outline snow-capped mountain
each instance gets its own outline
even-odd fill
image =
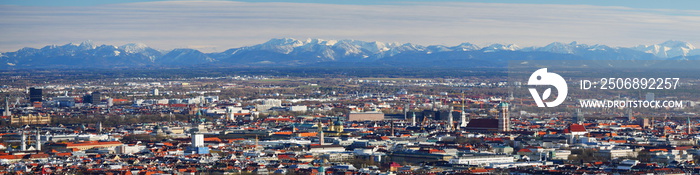
[[[516,45],[512,44],[506,44],[508,45],[500,44],[493,44],[481,49],[485,52],[489,52],[506,51],[513,51],[520,50],[520,47]]]
[[[643,52],[652,54],[660,58],[670,58],[682,56],[700,55],[700,50],[697,50],[694,46],[689,43],[680,41],[675,41],[671,40],[660,44],[648,45],[640,45],[633,48],[635,50],[641,51]]]
[[[530,47],[522,48],[513,44],[494,44],[483,47],[466,42],[455,46],[434,45],[426,46],[408,43],[349,40],[337,40],[280,38],[270,40],[262,44],[230,49],[223,52],[205,53],[192,49],[176,49],[168,51],[159,51],[139,42],[120,46],[104,45],[97,45],[90,41],[83,42],[79,44],[54,45],[46,46],[40,49],[25,48],[12,52],[0,53],[0,69],[29,68],[51,68],[74,67],[97,68],[157,66],[179,66],[184,67],[197,65],[220,66],[344,66],[350,65],[363,66],[429,66],[434,67],[459,66],[503,66],[506,61],[515,59],[578,60],[638,60],[695,59],[699,58],[700,50],[686,42],[670,41],[653,45],[642,45],[630,48],[580,44],[576,42],[566,43],[555,42],[542,47]]]

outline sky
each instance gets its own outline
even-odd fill
[[[546,45],[553,42],[596,44],[627,47],[656,44],[669,40],[678,40],[700,45],[700,1],[673,1],[667,2],[643,0],[584,0],[555,1],[551,0],[488,0],[440,1],[416,0],[411,1],[395,0],[380,1],[372,0],[263,0],[223,1],[201,0],[194,1],[150,0],[0,0],[0,52],[10,52],[25,47],[40,48],[47,45],[62,45],[90,40],[97,44],[120,45],[131,43],[143,43],[156,49],[193,48],[208,52],[220,52],[227,49],[263,43],[269,39],[286,37],[299,39],[314,38],[341,40],[345,39],[452,46],[467,42],[482,46],[497,43],[518,45],[522,47]]]

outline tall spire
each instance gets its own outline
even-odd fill
[[[323,125],[321,122],[321,120],[319,120],[318,125],[319,142],[320,145],[324,145],[324,140]]]
[[[391,134],[391,136],[395,136],[395,129],[393,120],[390,120]]]
[[[461,104],[462,106],[460,120],[460,124],[457,126],[462,127],[466,127],[467,123],[466,122],[466,117],[465,106],[465,102],[464,93],[462,93],[462,102]]]
[[[99,122],[97,127],[97,131],[98,133],[102,133],[103,129],[102,124],[103,123]]]
[[[452,116],[453,107],[450,107],[450,111],[449,109],[448,114],[449,112],[448,117],[448,122],[446,127],[448,131],[452,131],[453,130],[453,126],[454,122],[453,115]]]
[[[5,100],[5,106],[3,114],[3,116],[10,116],[12,115],[9,107],[9,102],[8,98],[10,97],[6,97]]]
[[[405,120],[409,119],[407,118],[407,114],[409,106],[408,104],[405,104],[403,109],[404,115],[404,120]]]
[[[41,145],[42,147],[41,138],[40,130],[37,129],[36,144],[36,149],[37,151],[41,151]]]
[[[692,127],[689,115],[687,118],[687,126],[688,124],[687,129],[687,134],[690,135],[692,131]]]

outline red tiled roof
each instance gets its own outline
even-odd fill
[[[522,148],[524,149],[521,149],[517,152],[533,152],[529,149],[528,149]]]
[[[121,142],[117,141],[109,141],[105,142],[99,141],[88,141],[86,142],[74,142],[64,143],[67,147],[74,146],[92,146],[112,144],[122,144]]]
[[[577,124],[571,124],[568,129],[570,130],[568,131],[575,132],[587,132],[586,128],[584,126]]]

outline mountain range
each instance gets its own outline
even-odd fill
[[[122,46],[96,45],[89,41],[78,44],[52,45],[41,48],[23,48],[13,52],[0,53],[0,69],[73,68],[128,68],[151,67],[187,67],[204,66],[227,67],[314,67],[318,66],[331,67],[337,66],[342,67],[503,67],[511,60],[700,60],[700,50],[687,42],[677,41],[669,41],[659,44],[630,47],[611,47],[603,45],[589,45],[572,42],[568,44],[557,42],[541,47],[522,47],[512,44],[494,44],[483,47],[474,44],[464,43],[454,46],[432,45],[426,46],[407,43],[389,43],[352,40],[332,40],[312,39],[300,40],[289,38],[279,38],[256,45],[229,49],[222,52],[204,53],[194,49],[183,48],[166,51],[160,51],[143,44],[127,44]]]

